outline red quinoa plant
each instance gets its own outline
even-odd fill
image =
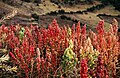
[[[39,78],[49,78],[53,77],[56,78],[71,77],[78,78],[78,77],[82,78],[86,78],[93,77],[93,78],[98,77],[103,78],[116,77],[116,66],[117,60],[120,50],[120,45],[119,47],[120,42],[118,40],[120,39],[117,34],[118,26],[117,28],[118,24],[115,18],[113,22],[110,26],[110,27],[109,31],[105,31],[104,28],[104,22],[103,20],[99,22],[96,28],[97,29],[97,33],[94,32],[90,30],[89,33],[86,33],[86,25],[84,25],[81,29],[80,23],[79,21],[77,25],[73,25],[71,29],[69,26],[67,26],[59,27],[56,20],[52,20],[54,21],[47,27],[49,28],[39,28],[41,27],[31,25],[30,27],[25,26],[25,27],[18,25],[14,25],[8,26],[2,25],[0,28],[0,48],[2,48],[8,50],[11,60],[13,64],[11,65],[19,67],[18,68],[18,76],[22,77],[23,78],[34,78],[32,77]],[[72,43],[72,47],[70,47],[71,45],[70,44]]]

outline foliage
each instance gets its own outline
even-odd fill
[[[98,24],[96,28],[97,32],[97,33],[94,32],[90,30],[87,34],[86,29],[86,25],[84,25],[81,29],[80,23],[79,21],[77,25],[73,25],[71,29],[69,26],[67,26],[59,27],[56,20],[52,20],[54,21],[49,25],[47,29],[45,28],[39,28],[38,26],[34,26],[32,25],[29,27],[26,26],[24,27],[20,25],[14,25],[8,26],[2,25],[0,28],[0,48],[3,49],[7,50],[10,56],[10,60],[12,61],[12,67],[17,66],[17,72],[19,77],[30,78],[36,77],[41,78],[48,78],[55,77],[53,78],[60,77],[71,77],[75,78],[79,77],[83,78],[94,77],[92,78],[98,77],[103,78],[116,77],[116,65],[118,56],[120,52],[120,48],[119,46],[120,42],[118,40],[120,39],[117,34],[118,26],[118,22],[114,19],[112,23],[108,32],[107,33],[104,29],[104,22],[102,19]]]
[[[0,58],[0,78],[2,78],[6,77],[7,78],[9,76],[10,78],[10,74],[12,78],[16,72],[17,74],[17,66],[13,66],[13,67],[6,63],[10,63],[9,60],[10,58],[8,53],[7,55],[5,54],[1,57]]]
[[[64,71],[65,72],[69,70],[71,70],[72,72],[73,68],[73,66],[74,68],[78,60],[78,58],[76,58],[76,56],[74,52],[72,51],[73,45],[73,43],[71,39],[69,42],[69,46],[65,51],[62,57],[62,67]]]

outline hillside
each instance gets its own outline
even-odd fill
[[[104,5],[99,1],[94,1],[93,3],[85,2],[86,3],[80,2],[78,3],[71,6],[72,5],[66,4],[58,4],[53,0],[52,2],[48,0],[47,1],[45,0],[41,1],[40,4],[32,2],[26,2],[19,0],[20,1],[14,2],[12,2],[16,4],[14,5],[9,4],[9,2],[0,2],[0,16],[1,20],[6,17],[10,17],[1,22],[5,24],[19,24],[17,23],[24,25],[37,24],[37,25],[41,24],[43,28],[44,27],[48,26],[48,25],[53,19],[57,19],[59,24],[60,25],[62,26],[68,24],[68,22],[71,26],[73,23],[77,23],[79,20],[81,23],[81,25],[86,24],[87,24],[87,28],[89,28],[94,29],[97,24],[98,21],[102,19],[105,20],[105,26],[109,26],[107,25],[110,24],[112,19],[115,18],[119,21],[118,22],[120,21],[120,12],[116,10],[115,9],[112,5]],[[13,13],[17,12],[14,15]],[[106,27],[106,29],[108,28],[110,27]],[[119,26],[120,28],[120,23]],[[12,13],[13,15],[12,17]]]

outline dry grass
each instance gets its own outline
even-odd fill
[[[87,12],[89,13],[87,14],[78,14],[70,15],[66,15],[67,17],[71,17],[72,19],[76,19],[83,23],[87,24],[88,26],[88,28],[90,28],[94,29],[97,25],[98,23],[101,19],[99,17],[98,18],[96,14],[92,13]],[[108,30],[109,28],[109,23],[107,22],[105,22],[105,30]]]
[[[107,6],[104,8],[100,10],[98,10],[94,13],[101,14],[105,14],[103,13],[110,15],[117,16],[115,15],[120,15],[120,11],[115,10],[115,6],[114,8],[111,4],[111,6]]]
[[[92,5],[93,4],[87,5],[89,4],[83,5],[77,5],[66,7],[61,6],[61,8],[58,8],[58,5],[55,4],[50,2],[51,1],[46,1],[41,4],[39,4],[39,7],[45,11],[41,14],[44,14],[52,12],[51,11],[64,10],[66,11],[64,12],[68,12],[73,11],[73,12],[86,10],[88,8],[101,4],[101,3],[97,1]]]
[[[0,3],[0,8],[2,8],[6,10],[8,10],[8,12],[12,12],[15,8],[18,12],[18,15],[22,16],[20,17],[26,16],[31,17],[29,16],[33,13],[35,13],[39,15],[45,15],[46,13],[50,13],[51,11],[55,11],[63,9],[64,10],[67,12],[73,11],[74,12],[81,10],[82,11],[87,9],[88,8],[101,4],[101,3],[97,1],[97,2],[94,3],[94,5],[77,5],[69,7],[68,6],[66,7],[61,6],[61,8],[58,8],[58,5],[55,4],[50,2],[49,0],[44,0],[46,1],[41,4],[38,5],[40,6],[36,6],[35,4],[30,3],[26,3],[26,2],[20,7],[15,7],[5,4],[1,2]],[[115,8],[112,6],[106,6],[106,7],[100,10],[97,10],[93,13],[89,13],[88,11],[88,14],[83,14],[83,15],[81,14],[67,15],[67,17],[71,17],[69,18],[80,20],[82,22],[87,24],[93,28],[96,26],[99,21],[100,20],[101,20],[98,16],[97,18],[97,14],[103,14],[105,13],[109,15],[120,15],[120,12],[113,9]],[[110,23],[106,22],[105,23],[105,27],[106,31],[109,27],[108,27],[109,25],[108,24]],[[45,20],[44,20],[45,22],[47,21]],[[42,16],[41,18],[43,18]],[[54,16],[53,18],[55,18]]]
[[[78,5],[67,7],[63,7],[61,8],[67,12],[72,11],[73,11],[73,12],[86,10],[88,8],[101,4],[100,2],[96,1],[95,0],[94,4],[88,4],[90,5],[86,4],[82,5]]]
[[[39,6],[42,10],[43,8],[43,13],[41,15],[48,13],[51,13],[49,12],[59,10],[58,6],[54,4],[49,1],[46,1],[41,4],[39,4]]]

